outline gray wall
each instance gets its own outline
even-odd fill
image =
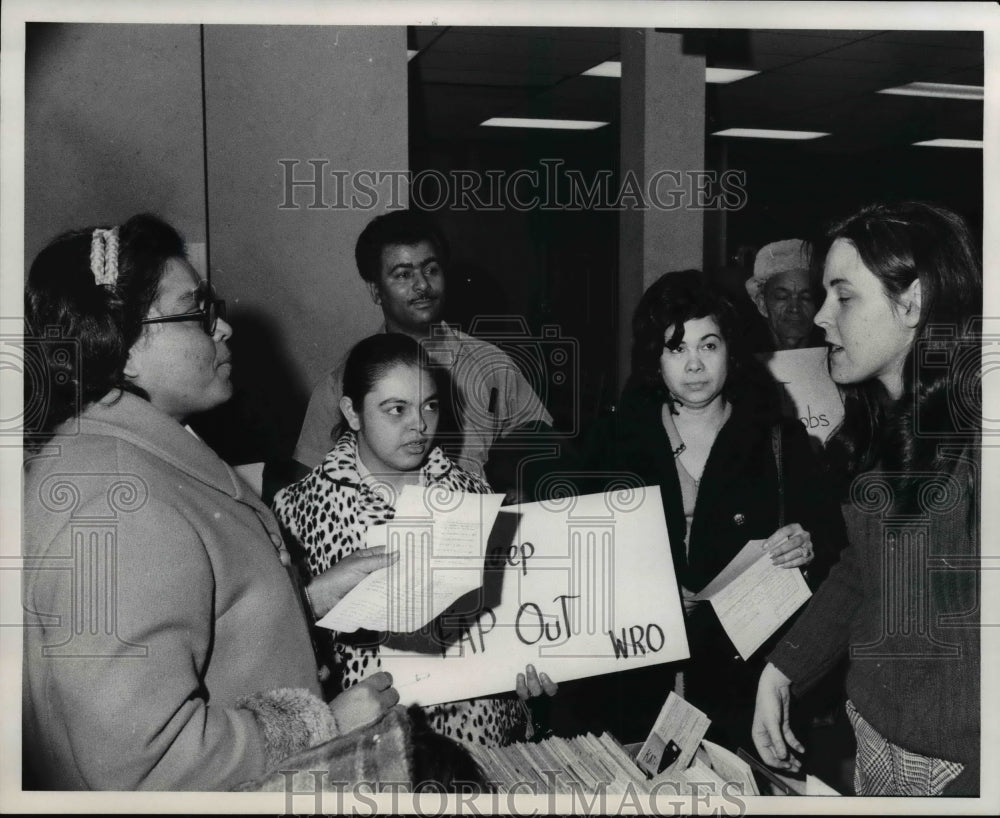
[[[58,232],[90,224],[118,222],[139,211],[154,211],[176,226],[189,242],[208,242],[213,281],[228,303],[234,338],[236,397],[230,406],[203,419],[201,429],[223,455],[234,461],[255,460],[290,452],[311,386],[332,363],[339,349],[377,328],[382,318],[354,269],[353,246],[362,227],[388,204],[385,198],[357,207],[311,209],[312,193],[298,189],[293,200],[302,206],[285,209],[281,159],[300,159],[296,178],[312,175],[307,159],[326,160],[324,171],[407,170],[407,65],[404,27],[205,26],[204,35],[208,208],[206,215],[200,32],[198,25],[55,25],[31,26],[27,45],[26,178],[26,264]],[[327,174],[323,199],[335,202],[334,177]]]
[[[339,197],[332,171],[403,170],[407,168],[407,92],[405,32],[404,28],[224,26],[206,29],[206,78],[210,206],[211,258],[216,283],[231,300],[235,326],[248,321],[248,331],[273,330],[287,348],[294,379],[310,386],[331,364],[332,351],[375,330],[382,318],[356,271],[353,252],[357,236],[372,217],[386,208],[382,201],[373,208],[312,208],[313,192],[299,188],[288,198],[282,186],[286,172],[278,160],[299,160],[294,172],[296,179],[313,177],[314,170],[307,160],[327,160],[321,203],[335,204]],[[280,210],[287,198],[299,207]]]
[[[186,25],[41,24],[28,26],[26,77],[25,146],[25,260],[28,265],[45,244],[60,232],[93,224],[119,222],[140,211],[153,211],[175,225],[190,242],[205,242],[201,96],[198,26]]]

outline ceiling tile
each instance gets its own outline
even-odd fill
[[[835,146],[889,146],[903,144],[915,134],[950,127],[954,135],[972,138],[982,130],[982,104],[877,95],[876,90],[913,81],[932,81],[983,84],[982,32],[817,30],[726,30],[684,30],[687,50],[705,54],[710,66],[755,68],[763,73],[733,84],[706,86],[706,113],[711,128],[747,126],[835,131],[828,143]],[[410,30],[411,48],[423,44],[426,50],[412,63],[411,79],[418,83],[426,104],[425,132],[445,136],[452,130],[464,134],[488,116],[529,115],[618,121],[620,81],[578,76],[584,69],[618,55],[620,33],[617,29],[420,27]]]
[[[835,56],[839,59],[902,64],[907,65],[967,67],[982,62],[982,50],[934,46],[912,45],[875,39],[846,44],[835,52]]]
[[[982,31],[888,31],[877,35],[873,39],[878,41],[916,46],[933,46],[949,48],[961,48],[975,51],[982,55],[984,44],[984,36]]]

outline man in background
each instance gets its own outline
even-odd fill
[[[799,239],[788,239],[768,244],[761,249],[755,258],[753,276],[746,281],[747,292],[769,327],[773,351],[823,346],[822,333],[812,322],[818,310],[817,295],[810,282],[809,267],[811,249],[808,243]]]
[[[448,452],[464,468],[488,479],[496,491],[511,492],[517,466],[511,462],[512,446],[493,448],[498,439],[549,432],[553,419],[509,356],[492,344],[465,334],[440,320],[444,304],[449,247],[445,235],[431,218],[417,211],[396,210],[374,218],[362,232],[355,247],[356,266],[376,305],[380,305],[385,323],[374,331],[405,333],[422,343],[430,359],[448,371],[458,404],[456,408],[461,426],[461,441]],[[311,469],[320,463],[333,445],[332,433],[339,422],[343,364],[357,337],[345,345],[336,359],[337,364],[322,377],[312,393],[293,458]]]

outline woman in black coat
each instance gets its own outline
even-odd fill
[[[632,372],[614,418],[592,430],[583,469],[593,475],[581,481],[581,490],[594,491],[603,489],[601,473],[630,473],[638,483],[660,487],[676,575],[684,603],[691,660],[676,666],[622,674],[620,682],[630,713],[644,712],[647,732],[672,685],[672,669],[683,671],[683,696],[713,719],[709,735],[729,747],[749,747],[756,684],[767,650],[759,649],[747,662],[741,659],[708,603],[692,600],[750,540],[761,540],[777,566],[802,570],[813,587],[825,576],[845,540],[839,506],[814,455],[801,422],[781,418],[778,387],[765,369],[741,348],[733,308],[693,270],[665,274],[646,291],[636,311],[633,326]]]

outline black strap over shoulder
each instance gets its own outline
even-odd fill
[[[784,527],[785,522],[785,509],[784,486],[783,468],[782,445],[782,431],[780,422],[774,425],[771,430],[772,446],[774,454],[777,471],[778,501],[778,528]]]

